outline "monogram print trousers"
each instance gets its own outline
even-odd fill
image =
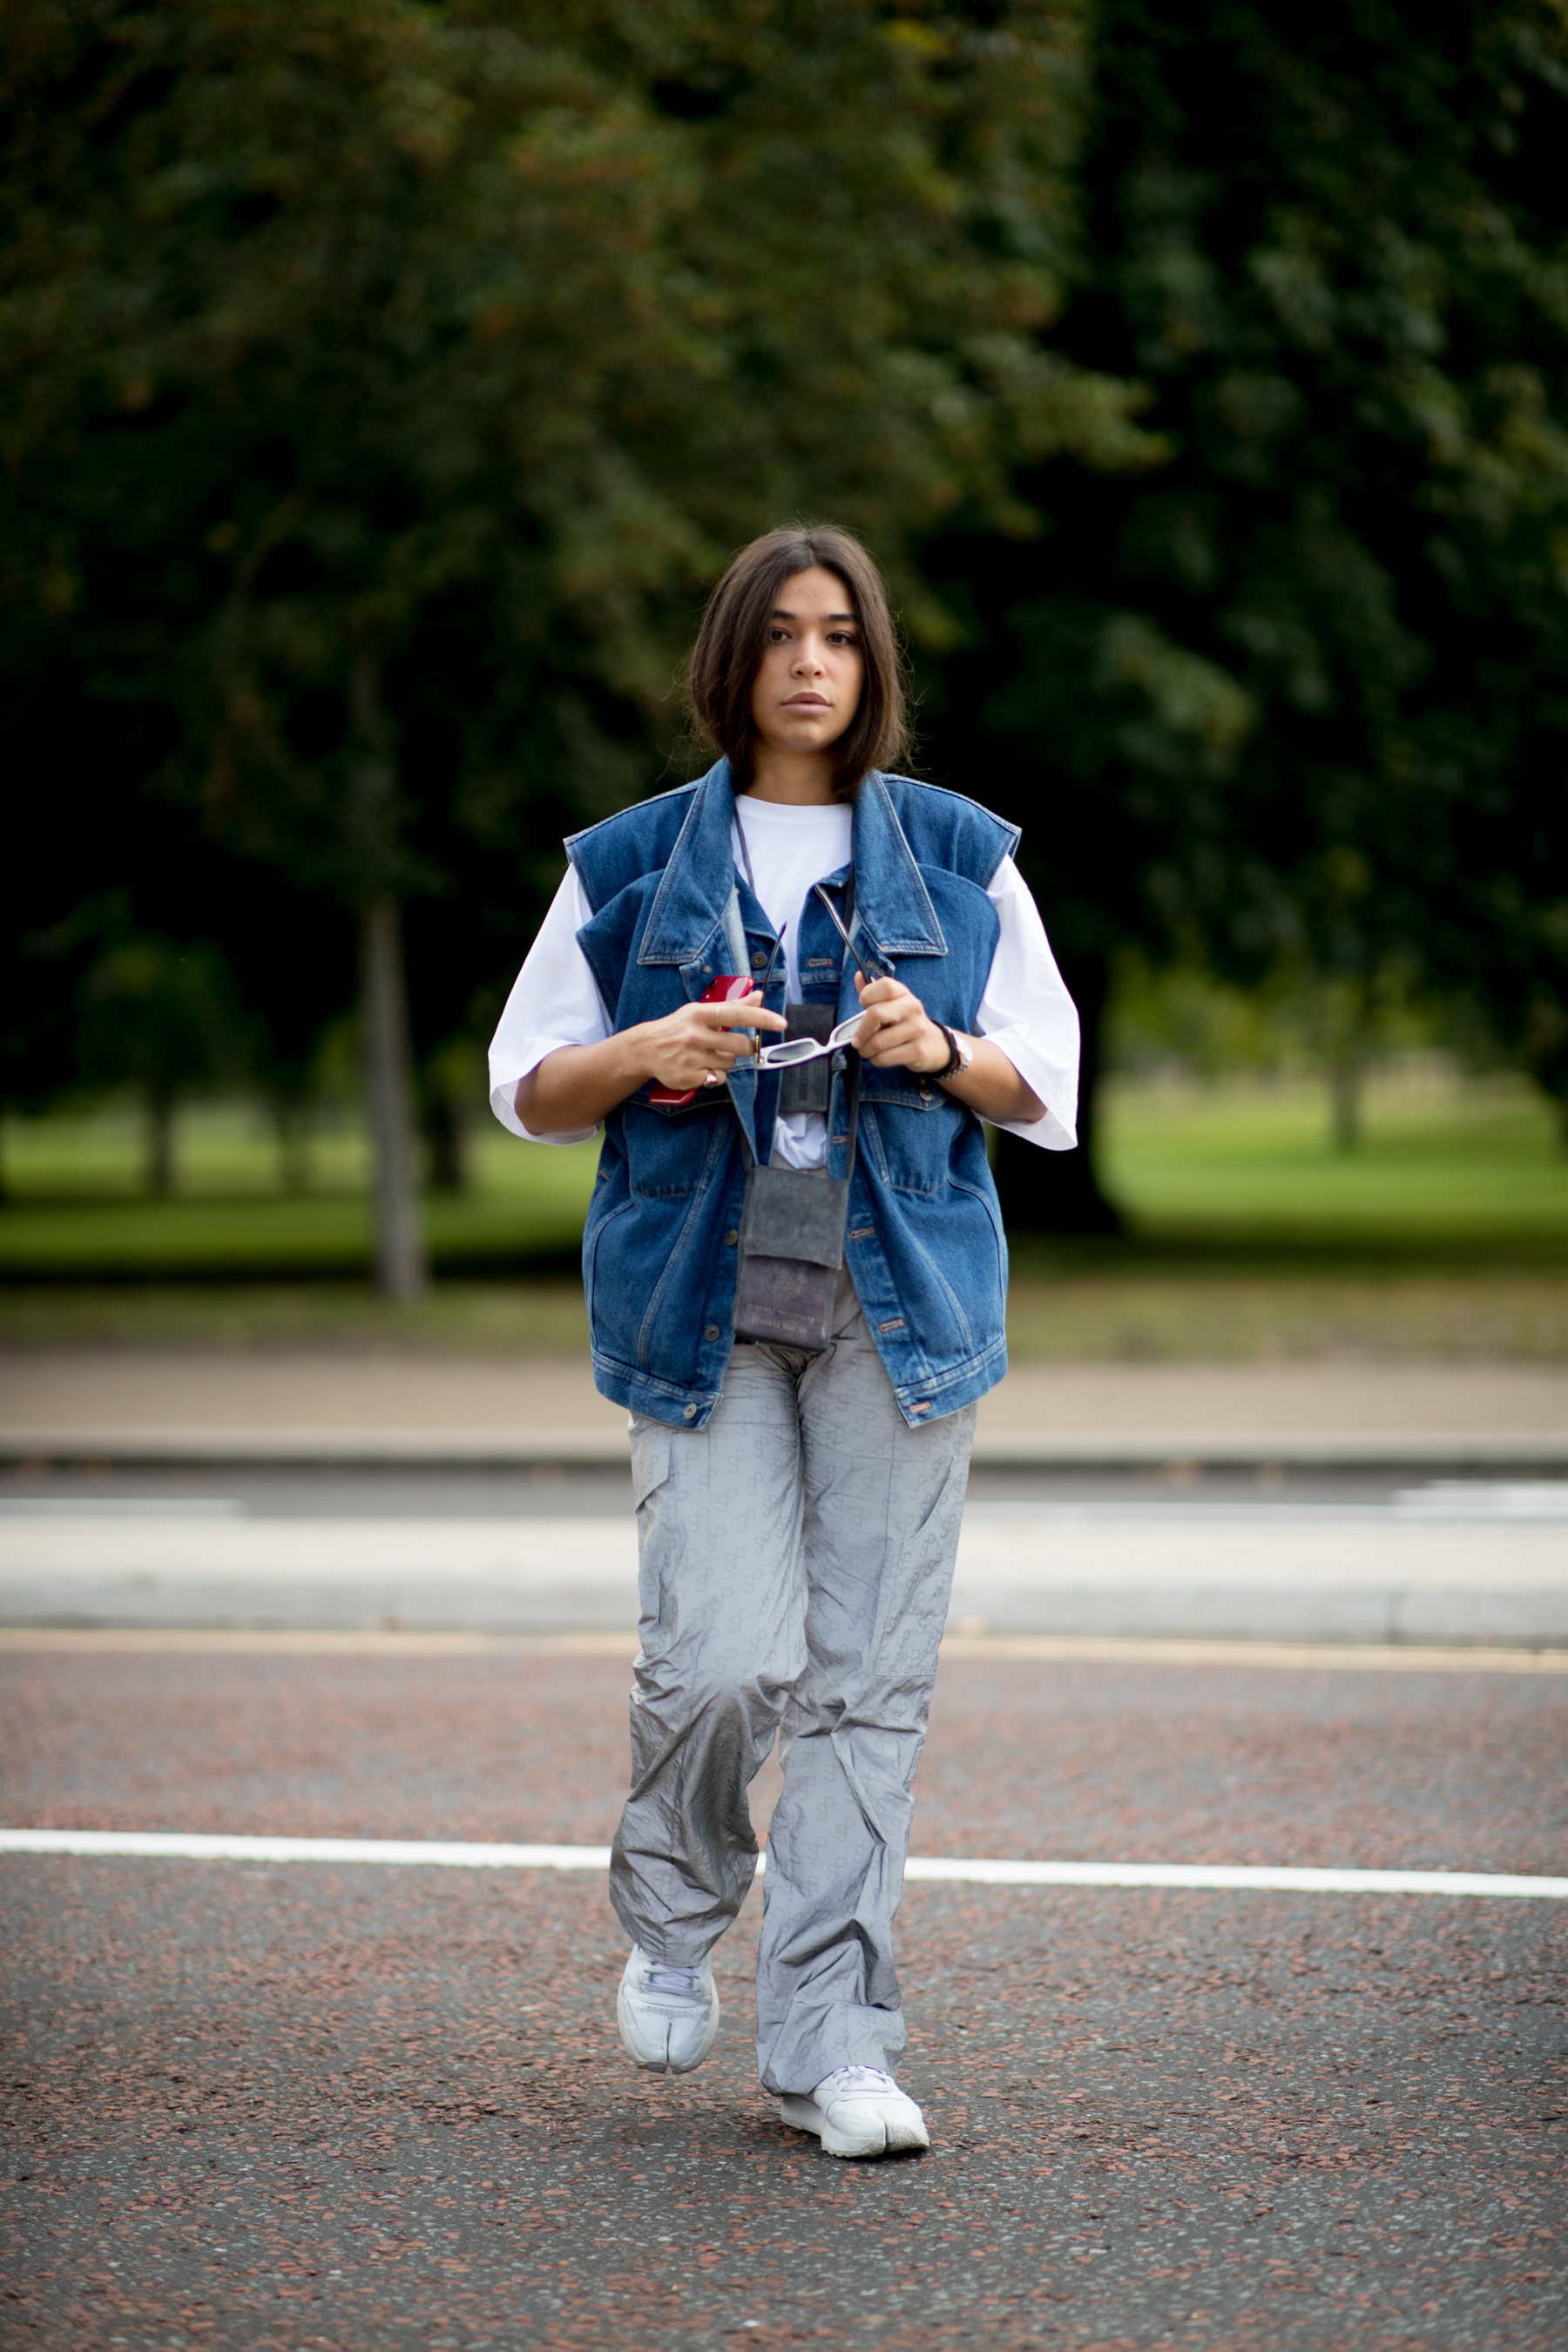
[[[648,1954],[685,1966],[702,1958],[737,1915],[757,1867],[747,1789],[778,1737],[784,1784],[769,1832],[757,1992],[759,2072],[771,2092],[807,2092],[836,2067],[857,2063],[894,2072],[906,2038],[892,1948],[919,1759],[952,1580],[974,1423],[974,1405],[917,1429],[905,1424],[847,1275],[839,1278],[833,1348],[817,1356],[764,1344],[734,1348],[721,1404],[705,1432],[682,1432],[635,1414],[630,1422],[640,1555],[641,1641],[631,1702],[632,1786],[612,1851],[611,1899],[626,1930]]]

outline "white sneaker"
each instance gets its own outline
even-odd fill
[[[863,2158],[929,2147],[930,2139],[921,2111],[885,2072],[860,2065],[848,2065],[837,2069],[817,2084],[812,2095],[786,2095],[781,2098],[782,2119],[786,2125],[818,2136],[826,2153],[838,2158]]]
[[[638,2066],[658,2073],[684,2074],[698,2067],[712,2049],[720,2023],[720,2006],[709,1958],[691,1967],[678,1966],[653,1958],[634,1944],[626,1964],[617,1994],[617,2017],[623,2046]]]

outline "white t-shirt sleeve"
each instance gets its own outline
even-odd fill
[[[1000,1047],[1045,1108],[1042,1118],[1033,1122],[992,1122],[1044,1149],[1062,1150],[1075,1148],[1079,1044],[1079,1016],[1055,961],[1036,902],[1010,856],[997,868],[987,892],[999,919],[1000,934],[978,1013],[976,1033]]]
[[[597,1129],[534,1137],[521,1123],[514,1108],[517,1087],[549,1054],[563,1046],[596,1044],[612,1034],[596,982],[575,935],[592,918],[592,910],[575,868],[569,866],[510,994],[489,1048],[490,1104],[496,1117],[515,1136],[552,1144],[572,1144],[590,1139]]]

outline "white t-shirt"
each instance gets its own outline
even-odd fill
[[[976,1032],[1001,1048],[1045,1108],[1034,1122],[998,1122],[1009,1131],[1047,1149],[1068,1150],[1075,1146],[1079,1022],[1050,950],[1036,904],[1011,858],[1004,857],[987,890],[1001,929],[976,1020]],[[595,1129],[535,1138],[523,1126],[514,1107],[518,1086],[550,1053],[566,1045],[598,1043],[611,1034],[611,1024],[576,935],[594,913],[574,867],[568,867],[503,1010],[489,1052],[490,1105],[503,1127],[525,1139],[565,1144],[585,1140]],[[782,926],[789,998],[802,996],[798,949],[804,903],[814,884],[849,863],[852,843],[852,809],[847,804],[799,806],[760,800],[747,793],[736,803],[759,899],[776,934]],[[820,1167],[826,1156],[826,1119],[804,1113],[776,1121],[773,1156],[788,1166]],[[733,851],[739,871],[746,868],[738,837]]]

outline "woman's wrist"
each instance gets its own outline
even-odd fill
[[[934,1024],[939,1033],[943,1049],[942,1059],[931,1074],[941,1083],[946,1084],[967,1076],[973,1065],[974,1055],[973,1040],[943,1024]]]
[[[638,1024],[625,1031],[614,1033],[611,1042],[619,1048],[616,1076],[625,1082],[625,1099],[636,1092],[640,1086],[657,1076],[649,1036],[651,1024]]]
[[[945,1025],[932,1020],[928,1023],[928,1041],[919,1066],[919,1075],[938,1078],[954,1074],[952,1034]]]
[[[608,1113],[632,1096],[654,1072],[647,1041],[647,1024],[639,1025],[593,1044],[556,1048],[520,1082],[514,1096],[515,1111],[526,1129],[533,1134],[569,1133],[598,1125]]]

